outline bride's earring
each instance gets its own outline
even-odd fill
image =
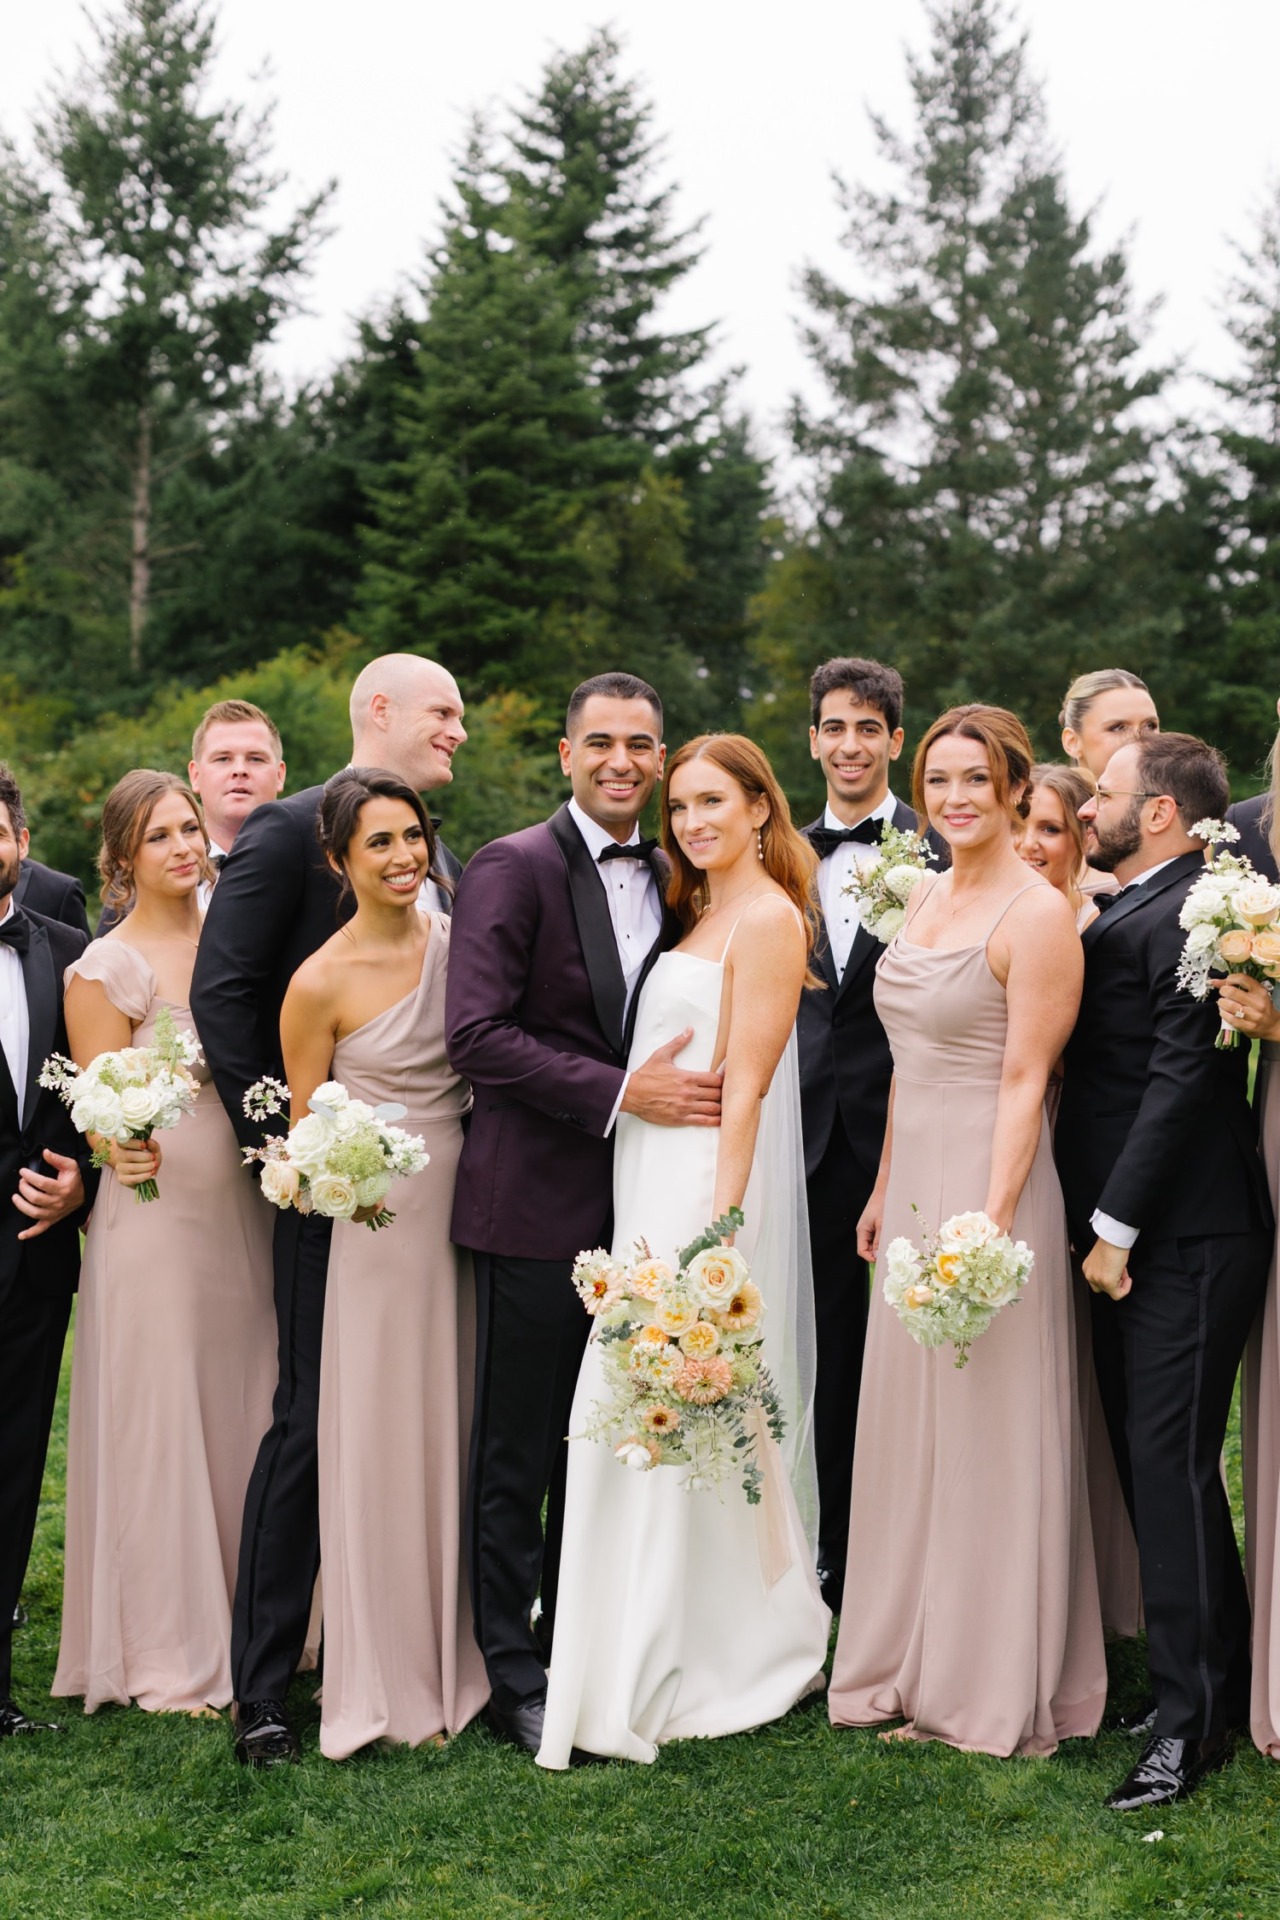
[[[765,859],[763,848],[762,827],[757,827],[757,837],[758,857],[761,862]]]

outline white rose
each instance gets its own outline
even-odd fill
[[[615,1450],[617,1458],[627,1467],[638,1472],[646,1471],[652,1467],[654,1462],[648,1448],[636,1442],[625,1442]]]
[[[318,1107],[325,1107],[336,1112],[346,1107],[348,1103],[348,1096],[345,1087],[340,1082],[325,1082],[317,1087],[310,1098],[308,1105],[314,1110]]]
[[[1201,923],[1193,926],[1189,933],[1185,948],[1186,954],[1190,957],[1200,957],[1213,952],[1217,945],[1218,933],[1216,927],[1210,923]]]
[[[971,1211],[954,1215],[942,1224],[939,1234],[939,1248],[951,1251],[962,1251],[968,1248],[990,1245],[1001,1238],[1000,1228],[982,1211]]]
[[[322,1173],[310,1181],[310,1194],[315,1211],[327,1217],[342,1220],[351,1220],[359,1205],[355,1184],[346,1175]]]
[[[131,1086],[125,1088],[120,1096],[120,1106],[124,1124],[132,1133],[141,1133],[151,1125],[155,1117],[156,1105],[149,1087]]]
[[[289,1136],[289,1157],[302,1173],[309,1178],[323,1172],[328,1158],[333,1135],[328,1123],[316,1114],[307,1114],[292,1130]]]
[[[893,939],[905,924],[906,916],[902,907],[887,909],[874,921],[871,930],[879,940],[886,944]]]
[[[922,868],[904,864],[891,869],[883,876],[883,886],[897,900],[904,903],[908,900],[911,894],[925,876]]]
[[[687,1265],[687,1281],[691,1294],[700,1304],[715,1307],[732,1298],[740,1284],[750,1278],[747,1262],[736,1248],[719,1246],[703,1250]]]
[[[90,1092],[83,1103],[78,1103],[71,1116],[78,1130],[85,1133],[94,1132],[105,1138],[112,1139],[124,1133],[124,1124],[121,1099],[113,1090],[99,1085]]]
[[[1271,925],[1280,913],[1280,887],[1258,879],[1238,889],[1231,896],[1232,908],[1239,919],[1252,928]]]
[[[301,1177],[297,1168],[282,1160],[264,1162],[260,1184],[263,1195],[272,1204],[280,1208],[287,1208],[296,1201],[301,1185]]]

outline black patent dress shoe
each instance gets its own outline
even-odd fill
[[[1140,1737],[1147,1741],[1155,1735],[1156,1705],[1152,1696],[1147,1696],[1117,1719],[1114,1724],[1114,1730],[1132,1737]]]
[[[0,1738],[13,1737],[44,1733],[60,1733],[64,1730],[59,1724],[37,1721],[27,1716],[10,1697],[0,1701]]]
[[[12,1622],[12,1628],[15,1630],[26,1625],[28,1620],[28,1613],[19,1600],[14,1607]]]
[[[1231,1757],[1233,1742],[1229,1733],[1201,1741],[1155,1736],[1148,1741],[1138,1761],[1118,1787],[1106,1799],[1104,1804],[1108,1809],[1128,1812],[1165,1806],[1185,1798],[1194,1792],[1206,1775],[1224,1766]]]
[[[274,1698],[251,1702],[232,1702],[232,1717],[235,1733],[235,1755],[240,1763],[256,1769],[264,1769],[301,1762],[301,1748],[298,1735],[282,1702]]]
[[[535,1755],[542,1744],[545,1709],[545,1698],[538,1697],[505,1709],[491,1699],[485,1710],[485,1722],[494,1736]]]
[[[839,1570],[819,1563],[816,1573],[822,1600],[834,1616],[841,1612],[845,1576],[843,1568]]]

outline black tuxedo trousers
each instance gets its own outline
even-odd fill
[[[61,1359],[73,1296],[72,1288],[46,1289],[29,1284],[21,1270],[0,1302],[0,1700],[10,1695],[12,1624],[33,1542],[43,1472],[56,1397]]]
[[[1156,1733],[1174,1738],[1203,1739],[1248,1722],[1250,1681],[1250,1610],[1219,1460],[1240,1356],[1262,1300],[1274,1236],[1257,1232],[1207,1237],[1141,1237],[1129,1260],[1133,1290],[1119,1302],[1098,1294],[1091,1298],[1094,1359],[1112,1447],[1138,1544],[1150,1674],[1157,1703]]]

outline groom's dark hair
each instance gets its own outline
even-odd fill
[[[657,722],[657,733],[661,736],[663,725],[663,711],[660,698],[652,686],[638,677],[625,672],[615,671],[597,675],[579,684],[571,694],[566,712],[565,731],[566,738],[572,734],[574,723],[588,700],[594,696],[620,700],[645,700],[651,705]]]
[[[848,691],[859,703],[873,707],[880,714],[891,734],[901,726],[905,695],[903,681],[897,670],[874,660],[857,657],[835,657],[821,664],[811,676],[810,687],[811,724],[816,728],[820,723],[824,696],[836,691]]]

